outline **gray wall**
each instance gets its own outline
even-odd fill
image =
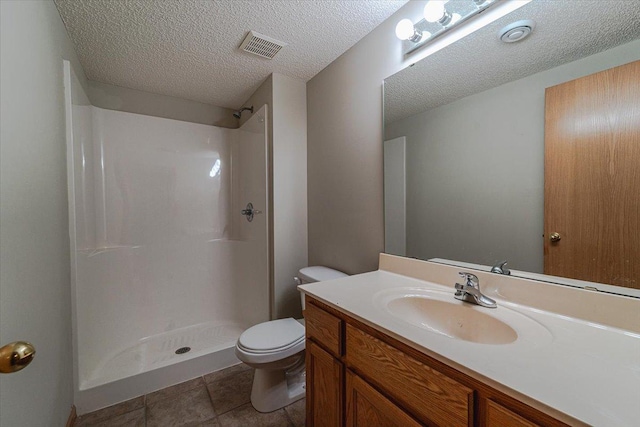
[[[89,80],[87,94],[93,105],[102,108],[165,118],[229,128],[238,128],[238,120],[233,117],[234,110],[184,99],[132,89],[107,84]]]
[[[418,2],[409,2],[307,83],[308,139],[308,193],[309,265],[323,265],[354,274],[378,269],[378,253],[384,251],[383,207],[382,80],[408,65],[403,59],[400,40],[395,37],[395,26],[401,18],[412,18],[417,22],[424,6]]]
[[[16,340],[28,340],[36,346],[37,354],[31,365],[21,372],[2,376],[0,383],[0,426],[61,426],[66,424],[73,398],[69,235],[67,204],[65,122],[63,81],[63,58],[70,60],[82,84],[86,85],[84,74],[54,4],[49,1],[0,1],[0,91],[1,95],[0,122],[0,346]]]
[[[308,260],[307,251],[308,247],[307,230],[307,132],[306,83],[283,75],[274,73],[272,77],[273,83],[273,142],[272,146],[273,176],[273,255],[275,316],[279,318],[288,317],[301,318],[301,309],[300,296],[294,279],[299,269],[307,266]]]
[[[386,139],[407,136],[407,255],[424,259],[436,257],[490,265],[502,259],[508,259],[510,268],[543,273],[544,137],[544,104],[545,88],[636,60],[640,59],[640,40],[464,98],[447,105],[395,122],[385,128]]]

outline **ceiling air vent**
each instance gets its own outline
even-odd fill
[[[286,46],[286,43],[277,40],[253,31],[250,31],[240,46],[240,49],[253,54],[266,58],[271,59],[279,52],[282,47]]]

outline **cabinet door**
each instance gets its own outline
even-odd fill
[[[499,404],[488,399],[487,404],[487,419],[486,423],[487,427],[537,427],[537,425],[527,420]]]
[[[343,386],[344,370],[342,363],[335,359],[328,353],[311,341],[307,340],[306,345],[307,352],[306,356],[307,382],[306,393],[307,427],[337,427],[342,425]]]
[[[362,379],[347,369],[346,380],[346,402],[347,406],[346,415],[346,423],[347,427],[417,427],[421,425],[401,409],[390,401]]]
[[[403,352],[347,323],[346,334],[346,362],[348,366],[403,407],[421,421],[430,425],[465,427],[474,426],[474,390]]]
[[[336,317],[315,305],[308,299],[305,312],[305,325],[307,338],[311,338],[323,346],[336,357],[340,357],[342,354],[342,320]]]

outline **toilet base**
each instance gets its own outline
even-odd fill
[[[256,369],[255,371],[251,395],[251,402],[254,408],[259,412],[265,413],[272,412],[291,404],[305,396],[306,386],[306,377],[304,367],[302,363],[302,369],[293,369],[289,371],[281,370],[274,370]]]

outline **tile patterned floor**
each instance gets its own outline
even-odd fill
[[[224,370],[216,372],[106,408],[79,417],[75,422],[76,427],[211,427],[303,427],[305,423],[305,400],[303,399],[275,412],[264,414],[258,412],[250,405],[250,396],[254,370],[245,365],[241,364]]]

